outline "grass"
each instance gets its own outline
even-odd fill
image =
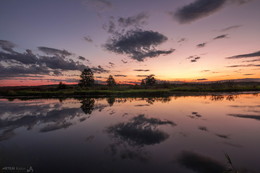
[[[5,97],[18,97],[22,96],[35,97],[45,97],[49,98],[54,97],[78,97],[85,96],[83,97],[89,96],[93,97],[94,96],[160,96],[167,96],[178,93],[184,94],[187,93],[194,93],[217,92],[231,92],[254,91],[260,91],[260,83],[232,83],[228,82],[226,83],[199,84],[166,84],[157,85],[148,87],[149,86],[129,86],[119,85],[114,87],[110,87],[102,85],[95,86],[87,88],[80,88],[74,85],[68,86],[64,89],[60,89],[56,86],[49,86],[27,87],[4,87],[0,88],[0,96]]]

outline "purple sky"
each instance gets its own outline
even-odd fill
[[[81,70],[88,66],[94,71],[96,80],[105,80],[109,74],[114,75],[116,81],[123,83],[138,82],[147,75],[155,74],[157,79],[172,81],[208,81],[249,78],[259,81],[260,71],[260,20],[260,0],[155,0],[43,0],[5,0],[0,2],[0,86],[15,85],[33,85],[63,82],[70,83],[77,82]]]

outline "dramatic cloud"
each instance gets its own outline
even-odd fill
[[[133,71],[143,72],[147,72],[151,70],[147,69],[134,69]]]
[[[12,52],[14,52],[13,49],[15,46],[15,44],[9,41],[5,40],[0,40],[0,47],[4,50],[8,52],[14,53]]]
[[[86,41],[92,43],[93,41],[91,37],[89,36],[85,36],[84,39]]]
[[[239,4],[244,4],[252,0],[195,0],[195,1],[187,5],[180,8],[175,12],[170,12],[170,15],[176,19],[177,19],[178,22],[182,24],[187,23],[193,22],[194,21],[208,16],[218,11],[228,3],[225,2],[229,2]],[[233,28],[229,28],[227,29],[231,29]]]
[[[0,61],[13,61],[27,65],[30,64],[36,64],[39,60],[37,56],[33,54],[32,53],[30,50],[26,50],[26,52],[24,53],[11,52],[9,53],[0,52]]]
[[[202,44],[198,44],[197,47],[197,48],[201,48],[205,47],[207,43],[200,43]]]
[[[125,32],[126,27],[128,30],[135,29],[139,28],[144,25],[147,24],[147,20],[149,17],[147,13],[143,12],[136,15],[128,17],[122,17],[116,18],[110,15],[109,22],[103,25],[103,29],[107,31],[108,33],[113,34],[119,34]]]
[[[127,75],[113,75],[116,77],[127,77]]]
[[[226,34],[222,34],[224,35],[220,35],[214,38],[214,40],[226,38],[228,38],[228,35]]]
[[[89,67],[79,62],[68,58],[67,56],[72,55],[72,54],[65,50],[60,50],[52,48],[40,47],[38,48],[45,53],[50,55],[43,56],[34,54],[31,50],[27,49],[26,52],[22,53],[11,51],[7,53],[0,51],[0,76],[1,80],[6,79],[18,77],[30,77],[33,75],[49,75],[53,76],[62,75],[62,72],[69,70],[80,71]],[[97,67],[92,67],[93,73],[105,73],[110,72],[100,66]],[[82,60],[86,60],[85,58],[80,56],[81,57],[77,57]]]
[[[156,57],[162,54],[170,54],[174,51],[173,49],[166,51],[160,50],[156,50],[155,47],[164,42],[168,40],[169,39],[165,36],[157,32],[151,31],[144,31],[140,29],[136,30],[131,30],[126,32],[126,34],[114,35],[114,38],[112,38],[105,44],[105,48],[110,51],[120,54],[125,54],[129,55],[132,59],[139,61],[143,61],[145,58],[149,58]]]
[[[179,9],[174,13],[170,13],[181,23],[189,23],[198,19],[208,16],[217,11],[225,4],[226,0],[196,0],[196,1],[189,4]]]
[[[235,25],[231,26],[224,28],[219,31],[223,32],[229,31],[235,29],[236,29],[242,26],[243,25]]]
[[[73,54],[65,50],[61,50],[53,48],[45,47],[38,47],[39,50],[48,55],[54,55],[65,56],[69,56]]]
[[[118,20],[118,22],[119,26],[124,27],[134,26],[137,27],[141,26],[147,23],[146,20],[147,20],[149,16],[145,13],[144,12],[137,14],[137,15],[125,18],[121,17]]]
[[[32,65],[28,67],[22,66],[23,65],[13,66],[5,67],[0,64],[0,80],[7,79],[11,77],[30,77],[32,75],[51,75],[51,73],[59,75],[61,74],[61,72],[56,70],[57,71],[53,71],[49,69],[48,69],[45,67],[40,66]]]
[[[46,56],[42,56],[41,58],[40,56],[39,63],[42,64],[43,64],[52,69],[70,70],[80,70],[80,71],[86,68],[88,67],[84,65],[74,61],[70,59],[71,60],[67,60],[62,57],[58,56],[51,56],[53,57]]]
[[[245,58],[260,57],[260,51],[255,52],[246,54],[244,54],[237,55],[230,57],[225,58],[227,59],[234,59]]]

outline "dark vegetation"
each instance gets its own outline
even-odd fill
[[[163,83],[152,86],[140,85],[116,85],[112,86],[102,85],[94,85],[90,87],[86,87],[82,88],[77,85],[67,85],[63,84],[55,85],[37,86],[15,87],[0,87],[0,96],[22,96],[55,97],[59,97],[90,96],[107,96],[112,95],[123,96],[139,96],[146,95],[150,96],[157,95],[161,95],[161,96],[174,94],[179,93],[185,94],[186,93],[195,93],[218,92],[232,92],[255,91],[260,91],[260,83],[253,82],[247,83],[233,83],[227,82],[225,83],[214,83],[208,84],[196,83],[174,84]]]
[[[93,72],[89,69],[85,69],[80,76],[80,80],[78,85],[67,85],[61,82],[57,85],[36,86],[14,87],[0,87],[0,96],[5,97],[16,97],[20,96],[35,97],[68,97],[105,96],[114,96],[112,95],[121,96],[167,96],[178,93],[184,94],[187,93],[194,93],[217,92],[232,92],[255,91],[260,91],[260,82],[235,82],[229,81],[225,82],[205,83],[190,83],[174,84],[167,82],[158,82],[154,75],[150,75],[143,79],[140,85],[117,84],[115,80],[111,74],[106,81],[106,85],[99,84],[95,84],[94,76]]]

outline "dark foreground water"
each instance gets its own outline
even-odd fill
[[[99,99],[93,98],[60,100],[56,99],[41,99],[25,101],[17,100],[9,101],[5,99],[0,99],[0,167],[2,172],[18,171],[41,172],[45,173],[50,172],[88,172],[92,173],[99,172],[126,172],[205,173],[221,173],[229,167],[224,153],[229,155],[234,166],[241,173],[260,173],[260,94],[241,94],[236,95],[185,96],[149,98],[105,98]]]

